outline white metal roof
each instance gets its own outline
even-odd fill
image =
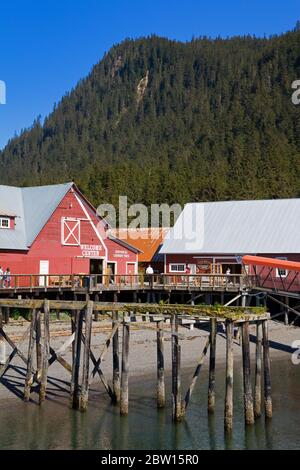
[[[247,254],[266,253],[275,254],[300,253],[300,199],[283,199],[275,200],[234,201],[203,203],[188,203],[165,239],[160,253],[181,254],[179,253],[202,254]]]
[[[27,250],[31,245],[58,205],[74,183],[64,184],[35,187],[20,188],[8,186],[0,186],[0,214],[8,213],[15,215],[15,230],[0,229],[0,249],[4,249]]]

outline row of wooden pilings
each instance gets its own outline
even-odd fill
[[[121,416],[129,413],[129,357],[131,312],[120,312],[116,310],[111,311],[112,328],[106,340],[104,349],[97,360],[91,346],[94,305],[93,301],[88,301],[84,309],[71,310],[71,324],[72,334],[65,344],[64,348],[72,345],[72,366],[61,355],[61,351],[54,352],[50,344],[50,303],[45,299],[41,309],[32,308],[29,336],[28,354],[27,358],[18,350],[19,355],[27,365],[24,393],[24,400],[29,402],[31,389],[35,380],[39,386],[39,403],[42,404],[46,398],[48,368],[56,359],[71,373],[70,396],[71,407],[83,411],[87,410],[90,380],[97,372],[105,389],[113,403],[119,404]],[[255,385],[253,395],[251,375],[249,324],[247,319],[235,321],[229,318],[225,319],[226,343],[226,364],[224,425],[227,432],[233,428],[233,408],[234,356],[233,352],[234,338],[234,331],[237,326],[242,342],[242,355],[245,423],[250,426],[262,413],[262,388],[264,392],[265,418],[272,418],[272,409],[268,329],[268,320],[265,315],[262,319],[252,320],[256,327]],[[172,414],[174,422],[183,420],[208,350],[210,351],[207,407],[209,413],[214,413],[216,401],[216,356],[218,325],[220,318],[207,318],[210,330],[188,389],[183,399],[181,377],[181,349],[179,329],[179,314],[166,315],[152,315],[152,321],[156,322],[157,364],[157,408],[165,408],[166,400],[165,376],[164,326],[167,318],[171,323],[172,383]],[[111,343],[112,347],[112,386],[110,386],[101,368],[101,363]],[[5,338],[14,350],[6,362],[7,366],[17,348],[3,332],[2,311],[0,307],[0,339]],[[36,345],[36,371],[33,366],[34,350]],[[122,326],[122,349],[120,343],[119,330]],[[91,375],[90,371],[91,362],[94,367]]]

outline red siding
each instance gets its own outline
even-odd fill
[[[127,248],[125,248],[114,241],[105,239],[105,227],[106,223],[97,217],[96,213],[78,193],[71,189],[58,206],[31,246],[27,253],[13,252],[0,252],[0,265],[3,269],[10,268],[12,274],[39,274],[41,260],[49,260],[49,274],[89,274],[90,258],[102,258],[106,261],[117,261],[116,273],[120,274],[126,274],[126,262],[133,262],[137,261],[137,254]],[[62,218],[80,219],[80,246],[67,246],[62,243]]]

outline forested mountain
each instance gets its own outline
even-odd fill
[[[93,69],[87,78],[79,82],[75,89],[65,96],[43,123],[36,121],[31,128],[12,140],[0,154],[0,184],[25,185],[55,183],[74,180],[94,203],[115,202],[119,194],[128,195],[129,202],[174,202],[183,203],[190,201],[300,196],[300,107],[291,104],[292,82],[300,77],[300,30],[296,30],[282,35],[269,38],[237,37],[225,40],[202,38],[182,43],[153,36],[136,40],[127,40],[111,49]]]

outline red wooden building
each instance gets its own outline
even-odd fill
[[[8,267],[12,275],[23,274],[47,275],[51,276],[80,274],[84,275],[95,274],[101,275],[109,273],[122,275],[129,274],[136,274],[138,267],[138,250],[127,243],[108,234],[107,222],[98,216],[95,209],[79,190],[74,183],[56,185],[24,188],[0,186],[0,265],[4,272]],[[41,277],[41,283],[49,278]]]
[[[243,255],[253,255],[284,260],[300,261],[300,199],[232,201],[187,204],[174,226],[166,237],[160,252],[164,257],[164,272],[168,274],[225,274],[229,268],[232,274],[239,274],[243,271],[242,259]],[[274,269],[274,275],[279,279],[287,275],[286,269]],[[245,267],[250,273],[254,273],[253,266]]]

